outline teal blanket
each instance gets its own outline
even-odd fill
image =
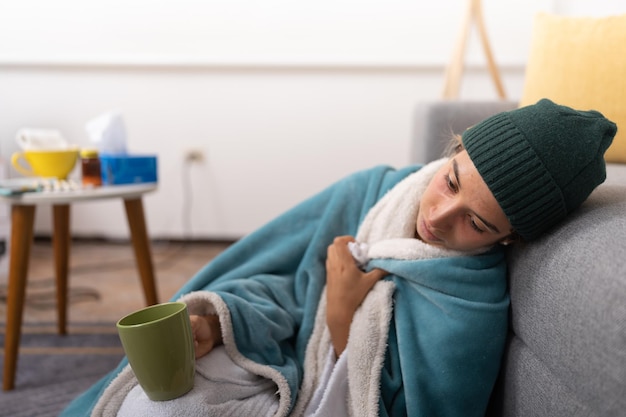
[[[483,416],[497,373],[506,335],[508,304],[504,255],[498,248],[479,255],[417,260],[373,259],[367,268],[379,267],[391,272],[385,279],[395,284],[393,316],[389,325],[388,344],[380,377],[379,414],[385,416]],[[369,210],[384,194],[418,167],[410,167],[399,170],[381,166],[354,174],[338,182],[283,214],[255,232],[237,242],[198,272],[172,299],[194,291],[207,290],[218,294],[227,306],[231,317],[236,347],[243,356],[261,365],[267,365],[279,372],[287,382],[289,407],[294,407],[303,378],[306,348],[314,327],[317,308],[325,283],[325,259],[328,245],[339,235],[356,235],[358,227]],[[125,359],[118,367],[70,404],[60,416],[83,416],[89,414],[107,386],[126,364]]]

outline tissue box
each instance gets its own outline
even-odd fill
[[[154,155],[137,155],[126,154],[122,155],[100,155],[102,181],[103,185],[115,185],[139,183],[150,183],[157,182],[157,157]]]

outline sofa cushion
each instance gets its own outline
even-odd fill
[[[526,69],[524,89],[520,106],[532,104],[545,97],[549,98],[556,102],[582,110],[597,109],[618,125],[618,131],[613,143],[605,155],[606,161],[626,163],[626,106],[623,101],[626,90],[626,54],[622,51],[626,43],[626,15],[603,17],[585,17],[557,16],[541,13],[535,17],[529,57]]]
[[[621,415],[626,408],[626,275],[626,187],[610,183],[601,185],[581,207],[564,223],[533,243],[512,248],[509,253],[512,339],[508,345],[501,376],[495,415],[510,416],[546,415],[553,416],[578,416]]]

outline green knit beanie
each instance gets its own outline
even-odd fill
[[[463,144],[474,164],[498,202],[516,232],[526,241],[532,240],[563,219],[583,202],[595,188],[606,179],[606,169],[603,155],[616,134],[617,126],[597,111],[577,111],[566,106],[558,105],[547,99],[543,99],[535,104],[493,116],[466,130],[462,137]]]

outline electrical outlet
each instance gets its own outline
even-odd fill
[[[185,156],[185,162],[190,163],[197,163],[202,164],[205,160],[205,155],[203,150],[197,149],[191,149],[186,151]]]

